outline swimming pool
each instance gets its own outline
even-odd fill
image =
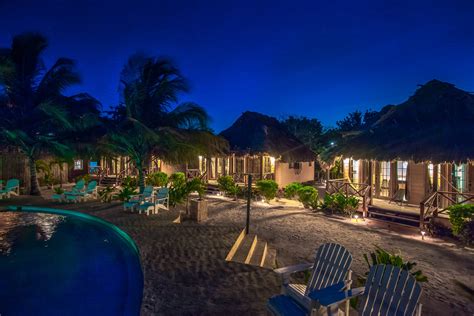
[[[10,207],[5,211],[0,212],[0,315],[139,315],[143,289],[143,276],[137,247],[131,238],[124,232],[115,226],[98,218],[77,212],[33,207]]]

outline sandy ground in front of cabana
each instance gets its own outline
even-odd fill
[[[124,230],[135,240],[140,250],[145,280],[142,315],[196,315],[237,314],[254,315],[265,314],[266,299],[279,292],[279,279],[272,271],[223,260],[245,224],[245,203],[216,198],[210,198],[209,220],[200,224],[189,222],[178,224],[172,222],[178,215],[178,209],[149,216],[125,213],[118,203],[105,204],[94,202],[75,204],[59,204],[32,197],[19,197],[8,201],[0,201],[0,206],[12,204],[19,205],[37,205],[82,211],[108,220]],[[293,206],[270,206],[255,202],[252,209],[251,230],[277,250],[277,265],[282,266],[312,261],[316,248],[324,242],[337,242],[348,248],[354,256],[353,270],[358,274],[364,274],[367,268],[362,256],[377,245],[389,250],[400,251],[405,259],[418,262],[418,267],[429,277],[429,282],[423,284],[423,315],[472,315],[474,311],[473,297],[460,287],[457,281],[474,288],[474,252],[451,243],[428,238],[422,241],[416,230],[396,230],[373,221],[359,222],[329,217]]]

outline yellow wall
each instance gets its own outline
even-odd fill
[[[168,176],[176,172],[185,172],[185,167],[184,169],[182,165],[174,165],[163,162],[162,161],[161,167],[161,171],[167,174]]]
[[[299,169],[290,169],[288,163],[276,162],[275,169],[275,181],[278,183],[279,187],[284,187],[288,184],[294,182],[305,182],[314,180],[314,162],[302,162],[300,172],[294,172]]]

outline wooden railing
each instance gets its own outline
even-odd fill
[[[326,194],[343,193],[346,197],[353,196],[358,197],[356,198],[361,198],[362,202],[363,216],[366,217],[367,213],[368,206],[371,198],[370,193],[371,187],[369,184],[361,183],[353,183],[346,179],[333,179],[326,182]]]
[[[426,221],[431,217],[436,217],[440,214],[447,213],[449,206],[457,204],[465,204],[474,203],[474,193],[464,193],[456,191],[437,191],[429,195],[425,200],[420,203],[420,228],[424,230]]]
[[[191,179],[196,178],[201,176],[201,173],[199,169],[187,169],[186,172],[186,177],[187,179]]]
[[[261,180],[275,180],[275,174],[273,173],[264,173],[262,178],[262,174],[258,173],[235,173],[230,176],[233,176],[235,182],[238,183],[247,183],[248,175],[252,175],[252,182],[255,182]]]

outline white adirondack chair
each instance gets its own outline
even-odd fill
[[[422,290],[421,286],[409,272],[400,268],[389,265],[375,265],[370,270],[365,287],[339,292],[332,293],[323,297],[315,293],[321,305],[326,306],[328,315],[336,315],[337,306],[341,303],[357,296],[362,296],[359,315],[363,316],[374,315],[402,315],[406,316],[421,315],[421,309],[422,305],[418,304]],[[309,297],[313,297],[313,293],[309,293]]]
[[[276,269],[274,271],[282,276],[282,295],[275,296],[270,299],[267,305],[269,311],[276,315],[292,315],[299,314],[297,310],[303,311],[301,315],[308,315],[312,313],[313,308],[317,307],[318,296],[324,296],[329,293],[342,291],[349,288],[351,283],[350,278],[351,273],[350,268],[352,261],[352,256],[347,249],[338,244],[332,243],[327,243],[319,247],[316,254],[315,262]],[[292,273],[311,270],[311,274],[308,285],[289,283],[289,278]],[[308,297],[309,293],[313,293],[313,298]],[[348,302],[345,310],[348,310]]]

